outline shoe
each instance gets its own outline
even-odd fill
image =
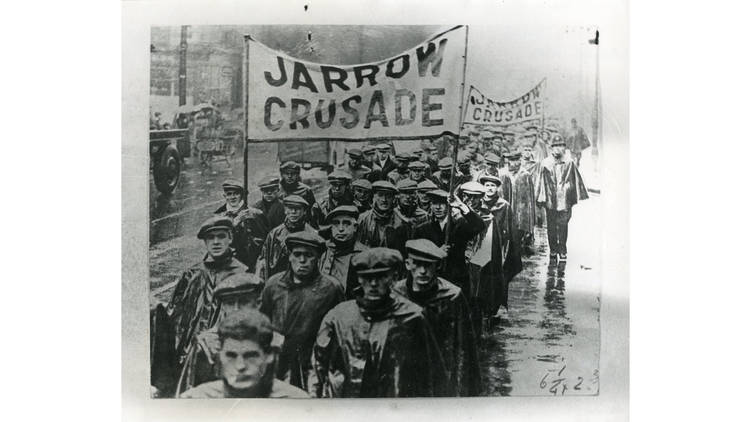
[[[559,260],[562,261],[566,261],[567,259],[567,255],[565,254],[560,254],[559,256]]]

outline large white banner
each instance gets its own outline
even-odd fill
[[[461,86],[463,82],[466,38],[465,27],[458,26],[433,37],[422,44],[397,56],[379,62],[356,65],[327,65],[302,61],[273,50],[251,39],[246,40],[247,104],[247,140],[251,142],[309,140],[418,139],[440,135],[446,132],[457,134],[460,123]]]
[[[472,124],[482,125],[509,126],[524,122],[544,118],[544,90],[546,78],[527,93],[513,100],[502,102],[495,101],[485,96],[475,87],[471,86],[466,105],[466,110],[464,122]]]

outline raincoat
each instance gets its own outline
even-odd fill
[[[515,175],[510,175],[512,183],[512,196],[514,200],[511,204],[511,208],[518,226],[521,238],[530,239],[531,244],[533,241],[534,228],[536,217],[536,202],[534,198],[534,184],[532,175],[526,170],[521,167]]]
[[[347,301],[338,305],[326,315],[320,327],[314,347],[313,363],[314,367],[309,384],[310,393],[318,397],[370,398],[379,397],[429,397],[437,395],[445,376],[445,371],[434,337],[421,307],[397,294],[393,293],[378,304],[370,305],[360,299]]]
[[[582,178],[576,166],[570,159],[565,157],[558,161],[550,156],[543,160],[540,164],[539,180],[536,189],[536,201],[548,209],[560,211],[563,210],[570,210],[578,201],[588,199],[588,194]]]
[[[313,227],[306,223],[302,222],[295,224],[285,221],[284,223],[271,230],[266,238],[261,251],[260,258],[262,262],[260,278],[264,280],[268,279],[275,274],[286,271],[289,265],[288,259],[289,253],[285,244],[285,240],[289,234],[301,231],[306,231],[317,234],[318,232]]]
[[[426,315],[435,337],[447,372],[446,384],[441,390],[447,396],[456,397],[476,396],[480,394],[481,386],[481,381],[476,338],[471,323],[469,310],[467,301],[460,288],[442,278],[438,278],[434,288],[426,292],[413,292],[412,287],[412,279],[410,275],[407,278],[396,283],[392,289],[425,309]]]
[[[353,239],[345,245],[339,245],[332,241],[327,241],[327,249],[322,255],[319,261],[319,270],[324,274],[333,277],[341,286],[344,290],[347,299],[353,299],[359,287],[357,275],[355,271],[352,267],[351,260],[356,254],[365,250],[366,246]]]
[[[269,203],[263,200],[258,201],[254,204],[254,208],[260,209],[267,221],[269,229],[270,228],[276,227],[284,222],[285,218],[285,213],[283,204],[280,199],[277,199]]]
[[[257,259],[260,254],[263,241],[266,237],[271,227],[260,209],[253,207],[249,208],[244,204],[235,212],[227,210],[226,203],[213,213],[231,218],[234,226],[232,244],[236,258],[248,267],[250,272],[254,272]]]
[[[306,383],[311,369],[312,348],[321,322],[325,314],[344,299],[344,291],[336,280],[329,276],[318,273],[312,280],[301,284],[293,283],[293,273],[289,270],[273,276],[268,280],[261,295],[260,311],[268,316],[275,330],[284,336],[284,342],[277,360],[277,377],[303,389],[307,389]]]
[[[208,254],[201,262],[195,265],[183,273],[176,286],[168,306],[167,311],[175,328],[176,342],[177,346],[176,350],[181,364],[195,335],[213,326],[219,316],[219,306],[214,297],[214,289],[218,283],[231,275],[247,271],[248,267],[230,255],[216,261]]]
[[[405,243],[408,239],[409,228],[405,221],[400,218],[397,213],[392,212],[385,214],[379,212],[373,208],[360,215],[358,225],[356,239],[367,247],[386,247],[402,251],[404,250]]]

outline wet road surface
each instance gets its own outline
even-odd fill
[[[480,348],[480,357],[483,375],[484,395],[492,396],[557,395],[592,395],[598,392],[600,269],[599,247],[601,240],[598,194],[575,206],[570,224],[567,263],[549,264],[545,229],[536,228],[536,254],[524,258],[524,270],[510,283],[508,316],[485,331]],[[199,224],[222,204],[221,183],[230,176],[242,181],[242,153],[237,153],[230,167],[224,162],[214,162],[211,170],[201,171],[200,166],[190,165],[183,173],[180,185],[171,197],[151,194],[151,244],[149,254],[151,297],[152,305],[169,299],[174,284],[182,271],[202,258],[204,251],[195,236]],[[253,146],[250,155],[250,203],[260,196],[254,185],[265,174],[278,172],[274,145]],[[303,181],[313,187],[317,200],[323,197],[322,173],[303,171]]]

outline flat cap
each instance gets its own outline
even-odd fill
[[[349,173],[339,169],[337,169],[330,173],[327,177],[328,181],[351,181],[352,177]]]
[[[565,143],[562,137],[558,134],[554,134],[552,137],[550,146],[565,146]]]
[[[353,181],[351,185],[353,189],[355,187],[356,187],[368,190],[372,190],[372,184],[366,179],[358,179]]]
[[[358,207],[351,205],[345,205],[334,208],[326,215],[325,222],[330,225],[330,220],[337,216],[346,216],[351,217],[357,219],[359,215]]]
[[[286,205],[294,205],[306,207],[310,207],[307,201],[301,197],[297,195],[288,195],[290,196],[286,196],[283,200],[283,204]]]
[[[447,191],[440,189],[434,189],[436,190],[429,191],[425,194],[428,196],[435,202],[440,201],[445,202],[447,201],[449,197],[449,193]]]
[[[361,158],[363,157],[363,153],[362,150],[354,148],[347,151],[347,154],[352,157],[357,158]]]
[[[487,163],[494,164],[499,164],[500,160],[500,159],[497,155],[492,152],[488,152],[488,153],[484,155],[484,159]]]
[[[300,165],[297,163],[293,161],[286,161],[280,165],[280,169],[281,171],[290,170],[300,170]]]
[[[260,189],[264,189],[272,187],[278,187],[279,183],[279,178],[276,176],[270,175],[268,175],[264,177],[259,181],[258,186]]]
[[[200,239],[204,239],[206,234],[212,231],[218,230],[222,230],[233,231],[233,224],[231,219],[227,217],[216,215],[218,216],[213,216],[204,221],[199,230],[197,237]]]
[[[427,239],[414,239],[406,242],[405,246],[409,258],[425,262],[436,262],[443,259],[447,256],[446,252],[436,245],[431,241]]]
[[[430,180],[428,178],[417,184],[417,190],[421,192],[427,192],[429,191],[438,189],[438,186]]]
[[[408,166],[409,169],[414,169],[418,170],[421,169],[423,170],[429,167],[428,166],[426,163],[419,161],[412,161]]]
[[[460,189],[465,193],[470,194],[484,194],[485,190],[484,186],[479,183],[475,181],[470,181],[461,185]]]
[[[398,191],[403,193],[406,192],[412,192],[417,190],[417,184],[414,180],[408,179],[403,179],[399,181],[398,181],[395,187],[399,190]]]
[[[373,153],[377,150],[376,149],[373,145],[367,144],[369,145],[365,145],[362,149],[362,153],[365,154]]]
[[[391,183],[387,181],[384,181],[380,180],[373,183],[372,184],[372,190],[375,191],[386,191],[396,193],[398,192],[398,189]]]
[[[429,151],[436,151],[437,149],[434,145],[430,144],[429,144],[424,147],[424,150]]]
[[[405,152],[401,152],[397,154],[396,155],[396,160],[408,161],[412,160],[413,157],[411,153]]]
[[[376,149],[381,150],[385,150],[389,151],[391,150],[391,146],[385,143],[381,143],[376,146]]]
[[[387,272],[399,266],[403,261],[401,254],[398,250],[380,247],[376,247],[361,252],[352,258],[352,263],[357,274],[373,274]]]
[[[452,167],[453,163],[452,159],[448,157],[443,157],[445,158],[440,159],[438,163],[438,167],[441,169],[449,169]]]
[[[521,158],[522,153],[520,149],[518,148],[510,148],[510,149],[504,152],[503,156],[507,159],[512,160],[516,160]]]
[[[264,285],[263,281],[255,274],[244,272],[233,274],[219,282],[215,288],[214,293],[217,297],[255,292],[260,293]]]
[[[492,175],[486,174],[484,175],[483,175],[478,179],[479,183],[483,184],[487,182],[491,182],[497,184],[495,185],[499,186],[503,183],[499,177]]]
[[[470,158],[467,152],[465,151],[460,151],[457,157],[457,161],[459,165],[468,163],[470,162]]]
[[[244,192],[244,187],[243,183],[235,179],[228,179],[222,183],[222,189],[226,191],[227,190],[239,190]]]
[[[325,240],[320,236],[316,233],[305,231],[307,230],[303,230],[298,232],[292,233],[287,236],[285,240],[286,247],[290,250],[295,246],[309,246],[322,251],[325,246]]]

